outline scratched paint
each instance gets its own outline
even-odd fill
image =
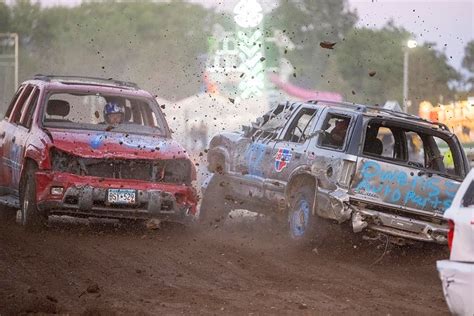
[[[248,147],[245,154],[245,158],[247,162],[248,170],[249,174],[256,176],[263,177],[262,163],[264,160],[266,145],[259,143],[251,143]]]
[[[105,134],[97,134],[96,136],[91,139],[90,145],[93,149],[97,149],[101,147],[103,143],[106,136]]]
[[[415,172],[406,172],[403,168],[386,170],[377,162],[373,161],[364,161],[360,172],[360,180],[354,189],[355,193],[380,199],[388,203],[404,205],[410,207],[444,211],[450,206],[459,185],[458,183],[435,175],[430,177],[417,175]]]
[[[129,135],[126,136],[122,134],[117,135],[111,134],[100,133],[91,138],[90,145],[93,149],[98,149],[102,147],[106,142],[111,143],[115,143],[132,148],[143,149],[147,149],[152,150],[158,148],[161,150],[167,150],[168,143],[161,141],[155,141],[146,139],[142,139],[137,137],[133,137]]]
[[[12,183],[15,184],[19,183],[20,178],[21,166],[21,159],[23,151],[22,150],[21,146],[14,144],[12,144],[10,155],[12,170]]]
[[[119,143],[128,147],[132,148],[143,149],[147,149],[152,150],[158,147],[161,150],[166,150],[168,145],[166,142],[159,141],[146,139],[142,139],[137,137],[126,136],[123,136],[119,137]]]

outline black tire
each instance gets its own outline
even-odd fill
[[[228,184],[225,181],[221,175],[214,174],[211,179],[205,191],[204,192],[200,207],[199,218],[199,222],[202,224],[207,224],[211,225],[225,220],[232,209],[232,202],[226,195],[226,188]]]
[[[18,209],[6,206],[0,206],[0,221],[10,223],[14,223],[16,219]]]
[[[290,239],[296,242],[306,242],[314,238],[315,228],[315,219],[312,212],[314,201],[314,188],[311,186],[303,186],[298,188],[291,202],[288,212],[288,230]]]
[[[36,187],[35,174],[37,170],[36,166],[31,164],[27,166],[27,168],[24,177],[21,182],[22,188],[20,188],[21,195],[20,200],[20,217],[19,221],[21,225],[28,229],[39,229],[45,226],[47,220],[47,216],[39,210],[37,206],[36,195]]]

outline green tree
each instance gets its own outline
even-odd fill
[[[33,3],[29,0],[17,0],[11,8],[10,31],[15,32],[19,34],[22,45],[29,44],[37,28],[38,20],[40,17],[40,3]]]
[[[395,27],[393,23],[389,23],[380,30],[364,28],[352,30],[341,44],[335,49],[337,70],[345,82],[344,89],[344,96],[350,101],[372,104],[383,104],[388,100],[396,100],[402,105],[403,74],[404,44],[410,36],[409,32],[402,28]],[[445,100],[453,97],[454,93],[450,88],[450,83],[460,78],[459,74],[450,66],[444,53],[437,51],[432,43],[426,43],[409,51],[409,87],[408,96],[413,105],[409,112],[417,113],[417,106],[420,101],[427,100],[437,103],[441,95]],[[336,83],[329,86],[338,91],[341,84]]]
[[[295,68],[296,78],[292,79],[298,84],[310,88],[314,88],[320,85],[324,79],[320,76],[324,74],[328,65],[328,59],[332,55],[332,51],[320,47],[319,43],[323,41],[335,42],[339,42],[343,39],[347,32],[351,30],[357,21],[357,16],[355,12],[348,9],[348,2],[344,0],[280,0],[278,7],[270,13],[266,23],[267,27],[276,28],[283,30],[296,46],[296,50],[288,52],[287,57]]]
[[[8,26],[9,30],[19,32],[21,41],[20,52],[21,59],[20,78],[24,79],[36,73],[70,74],[109,77],[135,81],[144,88],[148,89],[165,98],[180,98],[188,96],[199,90],[202,77],[202,68],[198,57],[207,52],[207,38],[214,20],[221,19],[220,15],[199,5],[178,1],[167,3],[156,3],[149,1],[133,3],[109,1],[96,3],[87,2],[75,7],[56,7],[42,8],[36,3],[26,0],[17,0],[11,7],[11,18]]]
[[[464,52],[464,56],[462,61],[462,65],[470,74],[470,76],[466,79],[467,83],[471,85],[471,90],[474,90],[474,40],[470,40],[472,41],[468,42],[465,48]]]
[[[402,44],[409,34],[405,31],[397,28],[390,24],[381,30],[369,29],[370,28],[353,29],[335,50],[335,55],[338,71],[342,77],[347,83],[350,89],[344,92],[346,98],[357,102],[373,104],[382,104],[387,100],[399,100],[401,103],[402,95],[401,85],[403,73],[403,57]]]
[[[10,10],[8,6],[5,3],[1,2],[0,3],[0,32],[7,32],[9,28],[10,20]]]
[[[424,100],[427,100],[434,104],[441,101],[446,102],[454,99],[455,93],[454,89],[451,87],[453,83],[461,80],[461,75],[449,64],[447,56],[442,52],[436,49],[436,44],[427,42],[421,46],[417,47],[410,52],[409,63],[409,99],[412,100],[413,107],[412,109],[413,113],[417,113],[419,103]]]

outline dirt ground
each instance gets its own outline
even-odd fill
[[[449,256],[445,247],[386,247],[385,242],[346,242],[344,235],[326,231],[313,243],[297,246],[288,242],[285,235],[268,228],[266,224],[229,222],[206,229],[169,224],[158,230],[121,226],[117,223],[52,218],[48,228],[41,232],[26,232],[20,226],[0,223],[0,315],[35,313],[63,313],[93,315],[126,314],[237,314],[241,315],[264,314],[372,314],[383,315],[448,314],[435,266],[435,260]]]

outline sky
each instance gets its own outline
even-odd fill
[[[349,8],[357,10],[359,18],[358,27],[380,28],[392,19],[397,26],[402,26],[412,33],[414,38],[419,42],[434,42],[440,50],[444,50],[452,66],[460,71],[466,43],[474,39],[474,0],[417,0],[413,1],[405,0],[348,0]],[[221,10],[231,10],[239,0],[188,0],[209,7],[215,7]],[[59,5],[78,5],[82,0],[38,0],[43,6]],[[265,10],[270,10],[276,6],[279,0],[258,0]]]
[[[396,25],[401,26],[412,32],[414,39],[420,42],[433,42],[437,44],[437,48],[444,50],[452,66],[460,70],[465,47],[468,42],[474,39],[474,0],[445,0],[443,1],[439,0],[409,1],[405,0],[391,1],[374,1],[350,0],[350,5],[358,10],[359,20],[358,26],[381,28],[389,19],[393,19]]]

